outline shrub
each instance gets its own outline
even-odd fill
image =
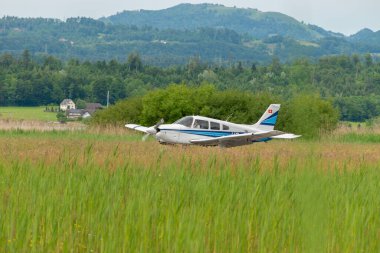
[[[332,130],[337,126],[339,114],[330,101],[321,99],[318,95],[305,94],[299,95],[284,103],[280,98],[268,93],[256,93],[236,91],[217,91],[213,85],[204,85],[197,87],[189,87],[185,85],[171,85],[164,89],[159,89],[149,92],[143,97],[133,98],[120,102],[113,106],[96,114],[92,122],[96,124],[117,124],[134,123],[148,126],[153,125],[160,119],[164,118],[166,122],[173,122],[182,117],[188,115],[198,115],[245,124],[253,124],[259,119],[267,107],[272,103],[280,103],[283,105],[279,115],[279,119],[275,129],[301,134],[307,137],[313,137],[317,136],[322,132],[328,132]]]

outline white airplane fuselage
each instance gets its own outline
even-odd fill
[[[162,143],[175,144],[193,144],[189,141],[199,140],[207,138],[212,138],[225,136],[234,135],[245,133],[255,133],[261,131],[252,127],[253,126],[232,123],[211,118],[199,116],[193,116],[193,123],[190,127],[175,123],[171,124],[166,124],[160,125],[159,131],[156,135],[157,140]],[[209,127],[203,129],[194,127],[195,120],[201,120],[209,122]],[[211,129],[211,122],[215,124],[219,124],[219,129],[213,128],[215,129]],[[269,141],[271,138],[264,138],[259,141]]]

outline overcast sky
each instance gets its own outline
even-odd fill
[[[97,18],[104,16],[108,16],[124,10],[130,10],[145,9],[154,10],[166,8],[176,5],[183,2],[192,3],[202,3],[206,2],[246,8],[256,8],[262,11],[275,11],[284,13],[304,22],[318,25],[328,30],[339,32],[349,35],[355,33],[363,28],[369,28],[376,31],[380,29],[380,0],[238,0],[234,1],[224,0],[216,0],[212,1],[202,0],[163,0],[159,1],[145,0],[49,0],[0,0],[0,16],[7,15],[25,17],[50,17],[64,19],[70,17],[83,16]]]

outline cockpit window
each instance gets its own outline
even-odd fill
[[[175,124],[179,124],[187,127],[191,127],[193,121],[193,117],[190,116],[186,117],[180,119],[173,123]]]
[[[229,127],[225,125],[223,125],[223,130],[226,130],[224,131],[229,130]]]
[[[209,129],[209,123],[208,121],[196,119],[194,123],[194,124],[193,128],[204,129]]]
[[[211,129],[214,130],[220,130],[220,124],[215,122],[210,122],[211,126]]]

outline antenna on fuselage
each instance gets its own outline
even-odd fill
[[[231,113],[225,120],[225,121],[229,121],[229,120],[233,115],[233,113]]]

